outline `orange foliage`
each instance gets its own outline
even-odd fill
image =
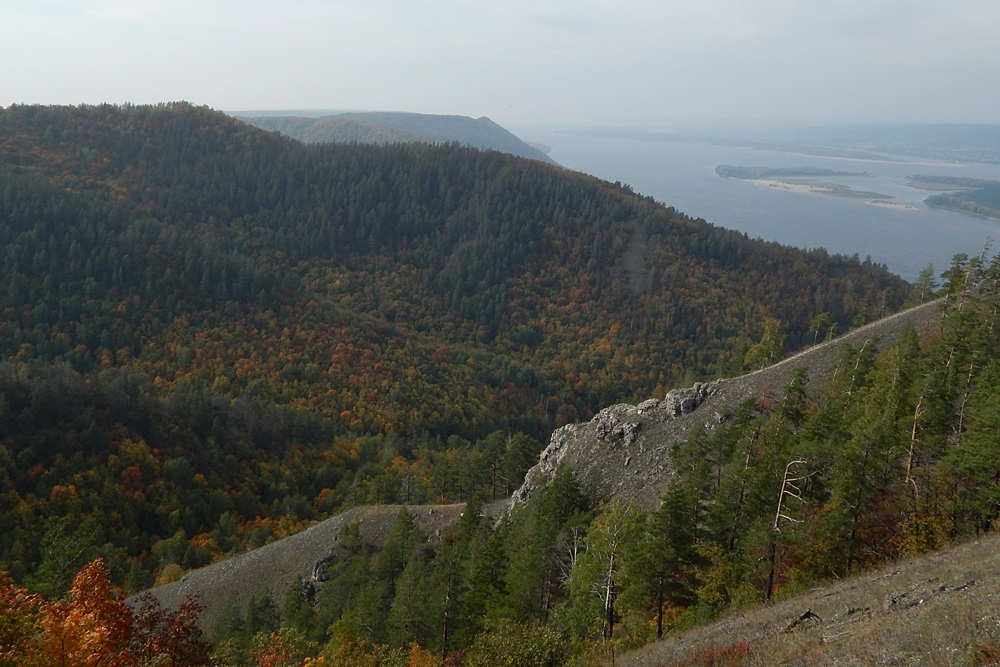
[[[5,572],[0,571],[0,667],[11,667],[24,664],[23,659],[37,650],[39,634],[36,624],[39,608],[44,601],[23,589],[17,588]]]
[[[163,612],[152,596],[144,596],[141,609],[136,612],[123,601],[113,596],[108,574],[100,558],[83,567],[75,577],[67,600],[50,602],[17,587],[5,572],[0,571],[0,667],[128,667],[141,664],[168,664],[174,667],[194,667],[207,664],[210,645],[200,640],[197,617],[203,607],[193,599],[186,600],[177,612]]]
[[[428,651],[422,648],[416,642],[411,643],[408,667],[440,667],[442,663],[441,660]]]
[[[108,573],[99,558],[83,568],[75,577],[68,602],[55,602],[43,604],[40,609],[39,620],[42,636],[38,664],[60,665],[66,667],[107,667],[126,666],[132,663],[127,647],[133,621],[131,608],[123,602],[112,597]]]

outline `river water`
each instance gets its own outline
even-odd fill
[[[551,146],[550,157],[567,168],[631,185],[634,190],[694,217],[756,237],[804,248],[824,247],[831,252],[870,258],[907,280],[914,280],[921,269],[933,263],[936,275],[947,269],[955,253],[978,254],[987,238],[1000,238],[1000,222],[926,207],[921,201],[933,193],[905,186],[905,177],[916,174],[969,177],[1000,180],[1000,165],[963,164],[896,156],[884,161],[818,157],[768,150],[667,141],[590,137],[550,129],[518,129],[521,138]],[[891,195],[894,201],[917,210],[876,206],[866,200],[792,192],[719,177],[714,170],[720,164],[754,167],[815,167],[848,172],[865,172],[868,176],[818,177],[814,180],[840,183],[856,190]]]

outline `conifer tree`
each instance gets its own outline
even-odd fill
[[[597,621],[603,639],[608,640],[612,639],[618,618],[616,605],[624,578],[625,553],[634,546],[639,530],[639,511],[630,503],[616,498],[604,507],[591,524],[586,539],[586,548],[574,568],[570,584],[574,613],[579,624]]]
[[[671,484],[663,496],[660,508],[646,517],[635,545],[626,551],[625,570],[626,589],[622,595],[632,604],[653,612],[656,624],[656,638],[662,639],[665,607],[669,604],[674,607],[685,607],[694,603],[698,582],[697,568],[707,563],[698,548],[696,516],[692,509],[695,495],[688,489],[678,484]]]
[[[911,330],[899,338],[887,351],[876,359],[871,376],[871,385],[861,389],[860,414],[851,427],[852,435],[838,455],[830,472],[831,498],[825,510],[825,520],[834,531],[841,555],[839,571],[849,572],[856,563],[863,547],[890,543],[898,527],[884,524],[884,518],[896,514],[887,506],[905,480],[901,465],[906,451],[908,434],[902,422],[913,410],[912,386],[915,377],[917,346],[915,334]]]
[[[986,367],[979,378],[968,407],[968,428],[960,446],[949,449],[944,459],[945,466],[954,475],[958,488],[956,492],[955,507],[957,515],[965,518],[977,533],[989,530],[992,521],[1000,514],[1000,450],[1000,362],[993,360]]]

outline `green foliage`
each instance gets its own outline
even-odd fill
[[[555,667],[562,665],[567,653],[567,647],[564,640],[553,630],[535,625],[505,621],[492,626],[479,635],[466,654],[464,664],[470,667]]]
[[[1000,513],[1000,491],[996,484],[1000,471],[1000,364],[992,359],[980,374],[974,394],[970,398],[966,413],[967,429],[961,446],[949,449],[942,462],[958,483],[953,511],[976,530],[987,530]]]
[[[665,607],[682,608],[692,605],[697,600],[696,593],[699,586],[698,572],[707,562],[698,547],[698,515],[695,496],[691,490],[680,485],[673,485],[665,492],[660,509],[648,515],[633,546],[626,550],[625,569],[625,589],[622,594],[624,604],[642,609],[647,615],[652,612],[656,621],[656,639],[663,637]]]
[[[933,264],[930,264],[919,271],[917,280],[914,282],[912,294],[906,305],[918,305],[935,297],[939,286],[936,280]]]
[[[955,179],[960,182],[954,184],[958,188],[972,188],[955,193],[932,195],[923,201],[929,206],[987,217],[995,218],[1000,216],[1000,182],[971,179]]]
[[[152,106],[10,107],[0,111],[0,460],[0,560],[20,582],[42,568],[45,520],[59,516],[88,517],[116,578],[136,588],[286,535],[351,504],[467,500],[480,490],[497,499],[517,487],[553,428],[588,417],[611,401],[665,390],[679,380],[717,373],[742,359],[736,350],[761,326],[760,311],[786,322],[791,347],[807,343],[809,309],[820,309],[842,325],[863,299],[886,293],[889,306],[900,303],[906,285],[876,267],[820,251],[803,252],[755,240],[696,221],[623,188],[537,162],[455,146],[302,145],[203,108],[181,103]],[[635,244],[642,245],[648,284],[638,293],[620,273],[623,256]],[[67,584],[51,557],[39,576],[60,588]]]
[[[625,583],[627,552],[635,546],[641,530],[640,515],[631,504],[616,499],[602,508],[591,523],[584,541],[584,548],[573,564],[570,583],[571,604],[566,618],[577,634],[585,636],[596,631],[605,639],[612,639],[621,612],[615,605]]]
[[[758,370],[776,363],[784,356],[785,335],[782,323],[772,318],[765,320],[763,333],[759,342],[751,347],[746,354],[744,362],[746,369],[753,371]],[[815,327],[815,319],[810,325]]]
[[[332,646],[383,647],[387,656],[416,642],[440,655],[465,651],[465,664],[531,664],[536,660],[601,660],[614,652],[747,604],[781,598],[826,576],[846,574],[888,558],[930,548],[948,537],[986,530],[998,515],[994,467],[1000,369],[991,359],[1000,352],[995,326],[1000,278],[979,261],[958,258],[948,281],[949,298],[940,336],[919,338],[912,328],[882,350],[874,337],[855,347],[842,345],[826,387],[811,391],[804,369],[795,370],[780,395],[768,392],[745,402],[720,424],[691,431],[687,442],[672,453],[677,475],[656,511],[648,513],[614,498],[593,512],[593,502],[567,466],[559,467],[547,486],[495,526],[480,515],[484,500],[492,496],[492,476],[485,474],[457,529],[429,543],[416,539],[410,513],[400,513],[383,551],[364,544],[356,527],[346,527],[314,611],[295,617],[305,635]],[[451,439],[455,462],[472,451],[493,467],[512,446],[507,437],[496,433],[475,444]],[[737,646],[711,649],[691,663],[746,662],[753,656]],[[531,653],[528,648],[541,646],[559,653]]]
[[[24,581],[30,590],[47,598],[59,598],[67,593],[78,571],[97,556],[96,537],[96,527],[92,521],[80,521],[77,516],[50,517],[45,523],[39,550],[40,562],[34,573]]]

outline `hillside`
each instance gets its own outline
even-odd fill
[[[856,345],[875,339],[881,348],[891,345],[905,328],[912,325],[929,336],[939,331],[940,301],[933,301],[867,325],[805,350],[763,370],[711,383],[699,405],[675,416],[666,404],[680,405],[683,401],[670,399],[694,393],[685,389],[672,391],[657,405],[640,410],[621,405],[603,411],[591,423],[566,426],[554,433],[538,464],[528,474],[525,483],[512,497],[516,503],[527,502],[534,491],[549,483],[560,461],[567,463],[580,480],[598,474],[604,484],[602,494],[631,499],[653,510],[668,481],[678,475],[671,459],[671,451],[686,440],[693,420],[714,422],[718,414],[731,414],[746,398],[777,394],[790,381],[793,368],[808,368],[811,391],[815,394],[837,368],[836,355],[843,344]],[[254,595],[266,590],[279,605],[297,576],[309,580],[318,564],[337,561],[336,547],[340,530],[345,524],[360,520],[361,537],[379,549],[383,546],[401,506],[356,507],[292,536],[231,559],[188,573],[182,581],[153,589],[154,594],[167,606],[177,607],[185,595],[199,593],[207,606],[202,625],[211,630],[226,607],[245,608]],[[406,507],[425,534],[439,537],[441,533],[456,530],[465,505]],[[594,437],[593,432],[608,413],[626,414],[639,426],[637,440],[622,447]],[[499,503],[488,512],[497,517],[509,510],[509,503]]]
[[[616,664],[626,667],[664,667],[719,664],[748,667],[873,665],[932,665],[936,667],[960,667],[997,664],[1000,659],[1000,628],[996,611],[1000,598],[1000,538],[992,535],[927,555],[895,562],[841,581],[832,581],[769,606],[755,605],[698,628],[679,632],[666,639],[617,657]]]
[[[12,108],[4,112],[5,239],[9,254],[1,287],[8,307],[0,348],[7,355],[69,360],[81,371],[107,364],[133,367],[171,387],[180,376],[236,396],[247,391],[284,404],[299,403],[353,431],[474,436],[510,426],[542,437],[554,426],[584,418],[615,399],[646,394],[685,378],[722,374],[743,363],[739,346],[749,346],[767,315],[784,321],[793,348],[808,340],[809,319],[824,311],[843,329],[861,310],[898,307],[909,288],[876,266],[817,251],[803,252],[755,240],[693,220],[611,184],[535,162],[455,147],[330,145],[305,147],[194,106],[179,105],[149,108]],[[471,377],[467,401],[441,389]]]
[[[321,588],[327,568],[336,564],[344,555],[338,553],[337,544],[342,527],[353,522],[358,525],[361,539],[378,548],[384,547],[396,517],[402,506],[369,506],[353,508],[286,538],[216,564],[189,572],[179,581],[155,588],[151,591],[166,608],[177,608],[187,595],[198,594],[207,607],[199,619],[206,632],[212,632],[223,613],[228,609],[244,610],[255,596],[266,593],[279,605],[297,578]],[[465,504],[443,506],[435,505],[410,506],[406,508],[413,516],[418,527],[427,534],[434,535],[457,526]]]
[[[843,335],[816,345],[765,368],[748,374],[669,391],[661,400],[654,397],[637,405],[619,404],[602,409],[589,423],[564,426],[554,432],[537,465],[528,472],[524,484],[512,496],[516,502],[526,502],[534,490],[548,484],[560,465],[567,465],[578,479],[598,479],[601,496],[629,499],[651,511],[658,506],[663,490],[678,475],[670,454],[687,441],[693,429],[704,428],[710,431],[731,418],[747,399],[783,400],[782,392],[800,368],[806,370],[809,392],[815,396],[838,369],[839,359],[844,344],[859,348],[869,345],[882,349],[892,345],[907,327],[914,327],[922,338],[939,336],[941,300],[935,300],[850,331]]]
[[[606,405],[664,394],[667,388],[740,372],[780,325],[785,349],[800,349],[817,336],[812,321],[822,319],[824,331],[894,310],[910,292],[910,286],[871,262],[765,243],[691,218],[625,188],[534,160],[449,144],[303,144],[200,107],[180,103],[151,106],[11,107],[0,112],[0,518],[0,568],[34,592],[56,600],[88,560],[104,558],[114,584],[131,592],[176,581],[189,571],[280,539],[357,505],[483,503],[517,489],[551,431],[589,419]],[[371,639],[406,643],[408,619],[431,615],[452,629],[467,589],[444,601],[429,593],[419,598],[444,608],[388,618],[404,563],[417,587],[458,581],[438,557],[464,563],[492,538],[476,512],[460,532],[437,547],[416,539],[420,527],[405,525],[405,545],[428,544],[379,567],[388,577],[376,592],[348,587],[309,622],[320,637],[348,603],[374,622]],[[523,619],[545,614],[545,598],[529,595],[533,576],[563,604],[565,587],[554,584],[556,562],[519,553],[522,588],[505,591]],[[549,510],[553,535],[502,538],[543,548],[573,516],[593,516],[588,494],[573,489]],[[375,548],[357,539],[346,569],[363,572]],[[468,645],[485,620],[467,616],[454,645]],[[427,623],[414,638],[446,647],[454,643]]]
[[[240,117],[243,121],[266,130],[279,132],[283,135],[308,143],[349,142],[384,144],[403,142],[451,143],[504,153],[552,163],[550,158],[486,117],[475,119],[463,116],[422,114],[397,112],[343,112],[335,115],[322,117],[272,116]]]

